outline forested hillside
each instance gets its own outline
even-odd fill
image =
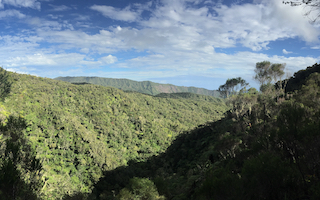
[[[234,199],[244,200],[251,199],[298,199],[320,199],[320,74],[307,72],[319,68],[319,64],[306,69],[307,76],[295,86],[298,89],[287,94],[274,74],[282,75],[284,68],[280,65],[265,61],[257,64],[256,73],[261,75],[256,78],[268,81],[261,81],[260,92],[253,88],[247,88],[242,79],[228,79],[223,89],[232,91],[226,101],[227,105],[220,99],[187,93],[173,94],[162,94],[156,97],[135,92],[124,92],[118,89],[90,84],[79,85],[31,76],[10,73],[13,82],[11,92],[1,106],[1,118],[3,123],[0,127],[2,144],[0,150],[0,198],[5,199],[78,199],[84,200],[105,199],[173,199],[177,200]],[[244,87],[235,91],[238,84]],[[0,90],[1,94],[5,94],[7,90]],[[240,80],[235,82],[229,80]]]
[[[229,98],[228,102],[233,107],[226,113],[224,118],[215,122],[208,123],[184,134],[179,135],[166,152],[156,157],[151,157],[145,162],[134,162],[125,167],[121,167],[111,171],[104,172],[104,176],[95,186],[94,193],[86,197],[101,199],[113,199],[115,194],[117,199],[211,199],[238,199],[242,200],[253,199],[320,199],[320,77],[319,73],[311,73],[294,93],[284,94],[285,88],[281,88],[270,85],[262,88],[264,92],[258,92],[254,89],[250,89]],[[319,68],[319,64],[312,67]]]
[[[109,86],[124,90],[125,91],[134,91],[146,94],[155,95],[162,93],[178,93],[185,92],[211,96],[219,97],[219,92],[215,90],[209,90],[202,88],[191,87],[177,86],[169,84],[162,84],[156,83],[149,81],[144,81],[140,82],[127,79],[115,79],[111,78],[91,77],[57,77],[56,80],[60,80],[77,84],[86,83],[90,83],[105,86]]]
[[[29,146],[30,152],[36,152],[36,159],[42,163],[40,188],[36,191],[38,196],[45,199],[59,199],[66,195],[71,195],[75,193],[90,193],[93,185],[101,178],[103,172],[127,165],[129,161],[133,162],[143,161],[150,157],[164,152],[174,139],[180,134],[208,121],[214,121],[221,118],[227,107],[221,99],[211,98],[207,102],[206,98],[179,99],[155,97],[135,92],[124,92],[116,88],[106,87],[91,84],[77,85],[61,81],[13,73],[9,73],[9,77],[12,84],[10,94],[1,105],[2,120],[4,124],[10,115],[16,116],[19,122],[26,122],[26,130],[19,130],[26,135],[24,144]],[[28,178],[28,174],[21,178]],[[22,151],[22,156],[27,152]]]

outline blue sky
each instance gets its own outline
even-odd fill
[[[282,4],[282,0],[146,0],[118,0],[114,1],[92,0],[88,1],[82,0],[0,0],[0,66],[11,71],[52,78],[60,76],[95,76],[113,78],[124,78],[140,81],[148,80],[161,83],[170,83],[176,85],[202,87],[209,89],[216,89],[225,82],[227,78],[241,77],[249,82],[252,86],[257,87],[253,79],[255,64],[265,60],[275,63],[286,63],[286,71],[288,75],[319,62],[320,45],[319,40],[319,24],[311,24],[309,18],[302,15],[309,9],[303,6],[293,7]]]

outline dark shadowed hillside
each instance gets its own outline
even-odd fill
[[[305,79],[303,84],[290,99],[277,100],[277,97],[284,95],[280,90],[270,90],[265,93],[244,93],[229,99],[233,104],[232,109],[226,113],[225,118],[218,121],[205,124],[178,136],[164,153],[151,157],[146,162],[129,162],[128,166],[119,167],[114,170],[104,172],[104,176],[95,186],[94,193],[90,194],[89,199],[134,199],[143,196],[152,199],[198,200],[221,199],[233,200],[262,199],[270,200],[279,199],[294,199],[299,200],[320,198],[320,154],[320,122],[319,118],[320,108],[320,74],[312,73]],[[144,187],[153,188],[147,192]],[[249,101],[256,102],[249,106]]]
[[[306,82],[306,81],[310,74],[315,73],[320,73],[320,65],[316,63],[312,66],[305,68],[307,69],[300,70],[297,72],[295,72],[293,76],[287,80],[285,80],[286,86],[286,92],[292,92],[301,88]]]

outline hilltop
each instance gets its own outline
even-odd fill
[[[211,96],[215,97],[219,97],[220,93],[215,90],[208,90],[203,88],[191,87],[177,86],[170,84],[164,84],[156,83],[149,81],[144,81],[140,82],[127,79],[115,79],[111,78],[91,77],[58,77],[54,80],[60,80],[68,82],[77,84],[90,83],[103,86],[108,86],[113,87],[127,91],[134,91],[146,94],[153,95],[157,95],[161,93],[178,93],[185,92]]]

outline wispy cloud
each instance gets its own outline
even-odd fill
[[[61,5],[57,6],[57,5],[50,4],[48,5],[52,7],[52,11],[57,12],[66,11],[71,9],[71,8],[65,5]]]
[[[21,19],[26,17],[26,15],[17,10],[15,10],[9,9],[11,10],[0,11],[0,19],[10,17],[15,17]]]
[[[48,32],[60,30],[64,30],[69,29],[67,30],[72,30],[74,29],[73,25],[66,20],[56,21],[58,20],[48,20],[43,18],[35,17],[30,17],[25,20],[28,25],[32,26],[32,28],[37,28],[37,31],[48,31]]]
[[[285,49],[284,49],[281,51],[285,54],[289,54],[294,52],[288,51]]]
[[[120,9],[109,6],[101,5],[94,5],[90,7],[93,10],[95,10],[99,12],[106,17],[117,20],[124,21],[132,22],[138,19],[140,14],[139,12],[131,11],[129,6],[123,9]]]
[[[4,8],[4,6],[5,4],[17,7],[22,7],[31,8],[35,9],[40,10],[41,6],[40,2],[39,2],[36,0],[1,0],[0,3],[0,8]]]

